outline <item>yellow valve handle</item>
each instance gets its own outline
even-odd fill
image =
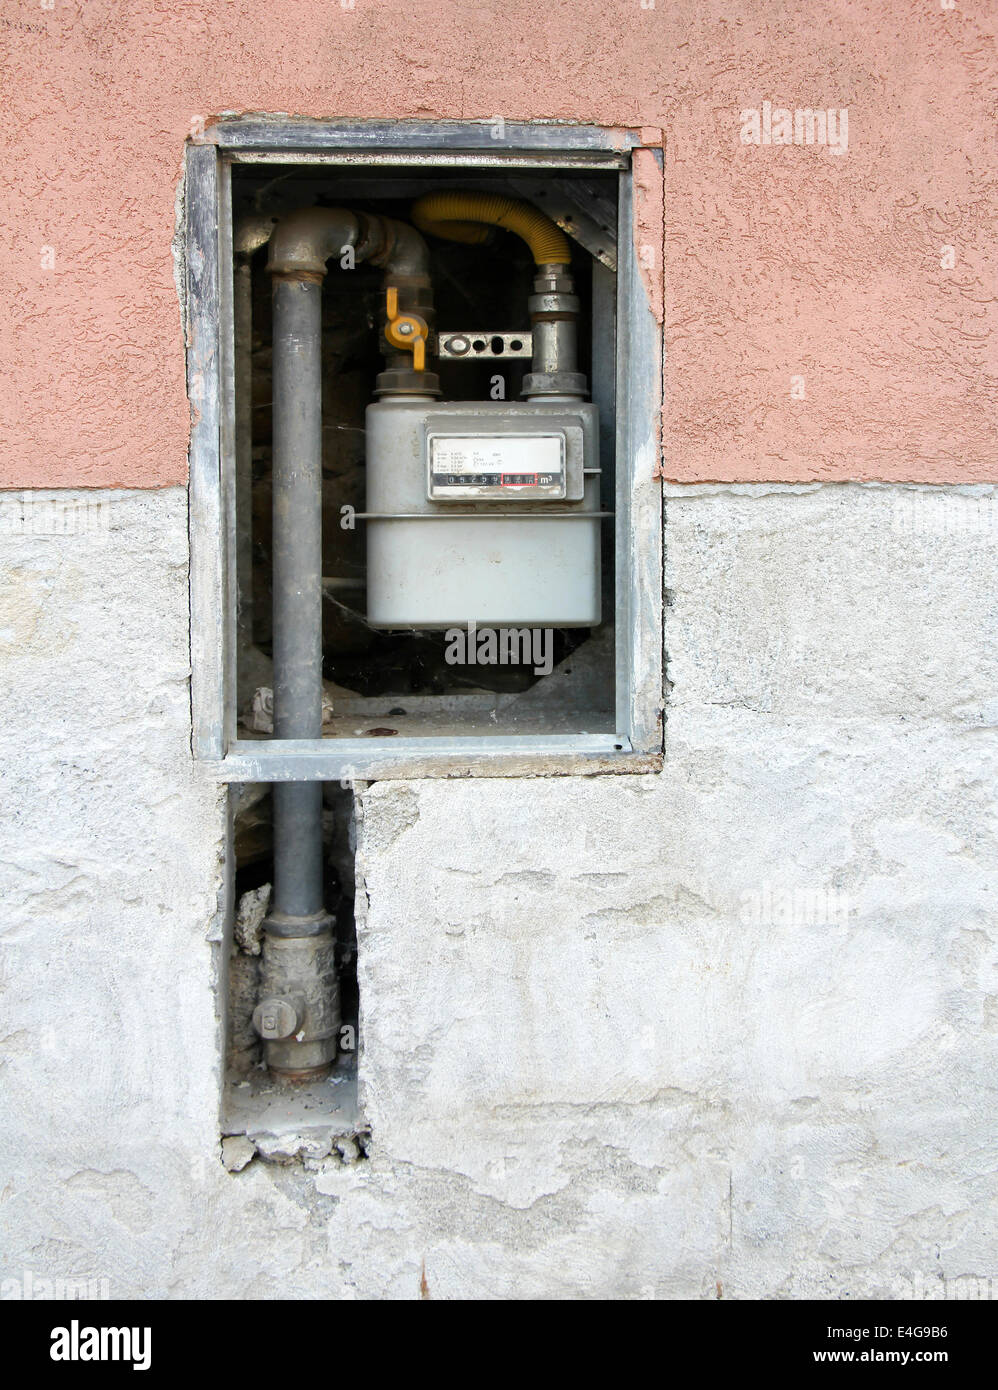
[[[412,352],[414,371],[425,371],[426,359],[426,342],[428,334],[428,326],[425,320],[414,314],[400,314],[398,307],[398,288],[390,285],[386,292],[386,301],[387,323],[384,335],[392,345],[400,349]]]

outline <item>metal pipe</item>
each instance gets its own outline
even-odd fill
[[[235,485],[237,530],[236,537],[237,629],[238,652],[240,656],[253,642],[252,529],[252,257],[255,251],[267,243],[277,220],[275,216],[252,213],[240,219],[233,231],[234,284]]]
[[[321,294],[321,281],[276,276],[273,283],[274,341],[273,378],[273,598],[274,732],[277,738],[317,739],[321,737],[322,662],[321,642],[322,588]],[[275,912],[290,918],[311,918],[322,912],[322,857],[321,814],[309,816],[310,806],[321,806],[321,788],[308,783],[275,785]]]
[[[353,249],[353,262],[369,261],[386,269],[386,280],[392,283],[412,277],[429,282],[429,253],[424,239],[409,225],[381,215],[356,213],[347,209],[311,207],[294,211],[281,217],[270,238],[269,269],[273,274],[299,275],[309,273],[322,277],[326,274],[326,264],[334,255],[345,256],[348,248]]]
[[[417,231],[407,223],[380,216],[371,216],[368,221],[381,237],[381,247],[376,251],[372,251],[368,258],[375,264],[386,269],[385,279],[387,283],[397,283],[404,279],[418,280],[429,287],[429,251],[426,243]]]
[[[238,257],[249,257],[270,240],[278,220],[277,215],[272,213],[247,213],[241,217],[234,227],[233,236],[233,252]]]
[[[539,265],[533,286],[534,294],[528,299],[533,337],[532,372],[525,377],[522,390],[527,398],[558,396],[581,397],[587,393],[586,375],[577,371],[577,328],[580,306],[571,275],[567,267],[559,262]]]
[[[411,215],[416,226],[425,231],[454,240],[474,244],[486,241],[489,226],[502,227],[515,233],[528,243],[536,264],[540,267],[554,263],[567,265],[571,260],[571,248],[567,237],[549,217],[528,201],[479,191],[465,192],[424,193],[412,206]]]
[[[270,257],[273,298],[273,603],[274,733],[277,738],[319,739],[322,719],[322,556],[321,309],[324,260],[317,271],[313,244],[297,244],[297,253],[306,263],[299,270],[285,271],[272,239]],[[322,790],[320,783],[292,782],[274,784],[274,897],[265,925],[261,977],[261,1001],[253,1015],[271,1072],[296,1081],[321,1075],[335,1059],[339,1024],[339,998],[331,920],[324,908],[323,883]],[[335,226],[327,219],[320,231],[356,242],[357,221],[347,214]]]
[[[385,282],[422,302],[429,294],[428,253],[417,233],[392,219],[362,216],[345,209],[309,208],[282,216],[271,237],[268,264],[273,286],[273,500],[274,734],[278,738],[320,740],[322,716],[322,455],[321,402],[322,288],[327,262],[336,255],[345,266],[367,260],[386,267]],[[340,1015],[331,917],[325,912],[323,887],[322,786],[317,781],[274,785],[274,899],[264,927],[260,1001],[253,1015],[270,1071],[287,1079],[302,1080],[322,1074],[336,1057]],[[431,378],[431,373],[408,370],[408,378]]]
[[[313,275],[321,281],[326,272],[326,263],[335,253],[343,257],[349,249],[356,249],[360,236],[360,223],[357,215],[347,209],[310,207],[296,210],[281,217],[270,239],[268,268],[272,275]],[[366,258],[362,254],[355,259]]]
[[[567,237],[548,216],[527,201],[478,192],[443,192],[425,194],[414,203],[410,214],[420,229],[453,240],[475,244],[486,240],[488,225],[507,228],[526,240],[537,264],[533,295],[529,299],[533,337],[532,372],[525,377],[522,390],[527,399],[553,396],[582,397],[587,393],[586,375],[577,372],[577,324],[580,306],[570,271],[571,247]]]

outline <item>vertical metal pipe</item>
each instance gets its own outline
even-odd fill
[[[432,313],[425,244],[412,229],[384,217],[362,219],[347,210],[311,208],[283,217],[270,241],[269,269],[273,286],[273,572],[274,733],[277,739],[320,740],[322,705],[322,517],[321,304],[326,261],[363,237],[358,256],[386,266],[389,280],[425,298]],[[274,784],[274,899],[265,924],[259,1002],[253,1016],[269,1070],[286,1079],[308,1079],[324,1072],[336,1055],[340,1015],[332,921],[323,906],[322,786],[317,782],[289,782]],[[424,391],[437,380],[428,373],[408,370],[408,389]]]
[[[322,662],[321,527],[322,497],[321,440],[321,282],[318,278],[273,277],[274,336],[273,397],[273,628],[275,737],[289,739],[321,738]],[[275,785],[275,911],[299,919],[322,912],[322,851],[321,786],[316,783],[288,783]]]
[[[321,276],[305,273],[273,276],[273,629],[275,737],[285,739],[321,739],[322,665],[321,636],[322,596]],[[323,901],[322,785],[316,781],[274,784],[274,899],[265,926],[260,1002],[253,1019],[264,1040],[267,1065],[275,1073],[289,1079],[307,1079],[323,1073],[336,1056],[339,1000],[331,925]]]
[[[585,395],[587,385],[585,375],[577,371],[577,323],[580,305],[568,267],[561,264],[538,265],[534,283],[534,293],[528,300],[533,338],[532,372],[525,377],[522,390],[527,399],[555,395],[568,397]]]
[[[273,786],[275,871],[274,914],[293,919],[307,919],[323,913],[322,866],[322,807],[321,782],[285,782]]]
[[[237,656],[240,686],[244,678],[242,667],[245,654],[253,644],[252,521],[252,445],[253,423],[252,380],[252,260],[254,253],[268,242],[277,220],[273,214],[247,213],[240,218],[233,230],[234,280],[233,306],[234,332],[236,548],[237,618]]]
[[[253,643],[252,578],[252,269],[248,255],[238,255],[235,260],[234,278],[235,402],[235,441],[237,630],[239,656]]]

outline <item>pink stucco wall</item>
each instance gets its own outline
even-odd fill
[[[647,217],[641,233],[664,258],[664,319],[666,410],[663,425],[663,473],[672,479],[885,479],[943,481],[996,479],[994,114],[998,92],[995,0],[825,0],[356,0],[353,9],[328,0],[5,0],[0,26],[4,84],[1,274],[5,291],[0,416],[0,486],[156,486],[185,480],[188,419],[177,299],[170,250],[183,145],[193,118],[227,110],[266,110],[318,116],[567,118],[664,132],[663,228]],[[823,146],[742,144],[740,111],[773,106],[848,109],[849,150],[838,156]]]

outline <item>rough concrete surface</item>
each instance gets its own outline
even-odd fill
[[[431,1298],[899,1296],[998,1275],[995,1199],[998,958],[994,907],[997,750],[995,500],[990,492],[839,486],[673,489],[667,498],[669,700],[666,769],[657,776],[374,783],[362,793],[360,840],[361,1106],[371,1139],[298,1162],[265,1162],[236,1140],[220,1146],[217,921],[225,822],[220,792],[189,759],[186,503],[181,489],[113,496],[106,536],[6,535],[0,564],[4,593],[0,966],[4,1115],[0,1133],[0,1276],[109,1279],[111,1297],[419,1298],[423,1269]]]

